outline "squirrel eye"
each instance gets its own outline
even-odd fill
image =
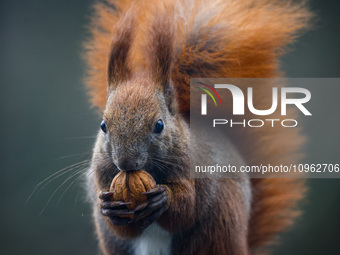
[[[105,124],[104,120],[102,121],[100,126],[102,131],[105,133],[107,133],[106,125]]]
[[[164,125],[162,120],[160,120],[162,119],[158,120],[156,124],[154,129],[154,133],[159,133],[157,134],[161,133],[164,128]]]

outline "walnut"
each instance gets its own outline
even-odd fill
[[[113,193],[112,200],[117,201],[132,202],[132,204],[127,205],[128,210],[133,210],[141,203],[147,200],[147,196],[141,193],[151,190],[156,187],[156,183],[152,176],[147,172],[143,170],[139,171],[134,171],[128,172],[122,171],[117,174],[113,180],[111,184],[110,189]]]

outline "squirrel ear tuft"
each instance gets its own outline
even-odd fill
[[[108,87],[109,91],[113,87],[117,86],[118,83],[127,79],[131,76],[131,67],[129,63],[129,55],[132,44],[134,38],[135,30],[135,15],[131,7],[125,14],[121,20],[117,23],[116,28],[116,33],[112,41],[111,51],[108,63]]]

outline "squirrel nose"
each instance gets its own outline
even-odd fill
[[[122,171],[126,171],[141,170],[143,166],[139,163],[139,160],[137,160],[129,158],[121,158],[123,159],[119,159],[117,163],[117,167]]]

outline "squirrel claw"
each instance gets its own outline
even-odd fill
[[[101,208],[106,209],[127,209],[125,205],[126,205],[125,202],[119,201],[103,201],[101,204]]]
[[[161,185],[157,185],[157,187],[148,191],[141,193],[144,195],[155,195],[165,191],[166,189],[165,187]]]
[[[132,202],[120,202],[118,205],[120,206],[132,204]]]
[[[118,215],[131,215],[135,213],[133,211],[129,211],[127,212],[122,212]]]
[[[109,191],[107,192],[102,192],[99,194],[99,198],[106,201],[108,200],[112,200],[111,199],[113,195],[113,192]]]

